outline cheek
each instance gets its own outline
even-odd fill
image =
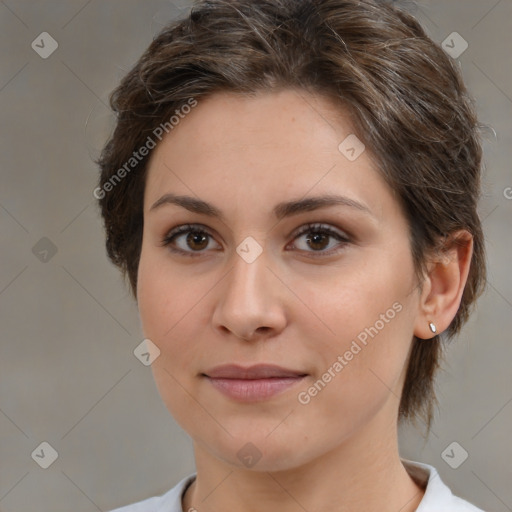
[[[152,341],[160,349],[160,354],[151,365],[156,384],[164,401],[170,406],[168,397],[179,397],[179,383],[183,381],[182,373],[186,368],[190,368],[193,361],[193,348],[194,344],[190,342],[191,335],[186,332],[187,323],[194,306],[198,299],[193,286],[193,281],[188,288],[178,274],[165,264],[165,262],[150,250],[144,252],[143,248],[139,265],[137,291],[138,308],[144,336]]]
[[[296,397],[305,424],[315,425],[315,430],[323,433],[325,439],[337,439],[350,436],[358,431],[382,410],[386,410],[390,418],[394,418],[394,410],[399,406],[400,388],[400,379],[408,353],[408,344],[401,342],[408,329],[408,323],[402,315],[406,315],[403,309],[393,316],[395,309],[383,310],[390,311],[387,324],[379,319],[361,330],[359,321],[347,321],[347,336],[339,336],[337,343],[324,344],[316,349],[322,353],[322,367],[318,364],[318,373],[314,374],[305,387],[298,391],[302,393]]]
[[[296,279],[288,282],[302,303],[293,308],[294,316],[291,323],[296,323],[302,330],[306,330],[301,338],[305,342],[312,340],[309,349],[320,354],[331,347],[337,350],[348,349],[351,341],[357,339],[363,343],[378,334],[379,339],[389,338],[389,343],[383,344],[383,350],[390,349],[404,339],[404,330],[411,321],[411,315],[403,312],[410,309],[412,297],[412,262],[405,257],[399,257],[395,254],[375,254],[365,257],[364,262],[359,258],[348,259],[338,266],[322,272],[296,274]]]
[[[189,413],[197,407],[190,395],[183,390],[188,387],[184,372],[193,367],[194,345],[185,331],[187,324],[187,314],[191,314],[194,306],[199,299],[192,283],[187,288],[182,278],[150,250],[146,252],[143,247],[138,272],[137,295],[138,307],[144,335],[159,348],[160,354],[151,365],[154,380],[160,395],[167,408],[176,421],[187,431],[191,426],[187,424]]]
[[[200,277],[180,269],[177,265],[170,263],[164,252],[160,253],[149,248],[146,252],[143,248],[139,265],[137,291],[138,308],[144,335],[152,341],[160,350],[160,355],[152,365],[159,380],[167,380],[167,386],[175,387],[177,383],[172,381],[171,375],[182,383],[198,367],[198,358],[204,357],[204,350],[199,347],[198,333],[207,327],[207,312],[204,306],[208,292],[219,278],[213,275]]]
[[[164,254],[151,248],[145,250],[143,246],[138,271],[137,296],[139,312],[145,335],[158,345],[163,345],[164,341],[173,337],[173,333],[181,328],[187,322],[187,317],[204,294],[205,287],[199,283],[197,279],[185,278],[183,272],[179,272],[176,266],[170,265]]]
[[[345,424],[348,430],[365,419],[375,413],[387,399],[398,403],[400,392],[400,378],[403,372],[413,334],[413,302],[415,296],[411,293],[413,268],[407,252],[403,258],[391,257],[387,259],[381,255],[373,260],[369,258],[364,265],[355,265],[332,273],[329,280],[316,279],[314,285],[310,281],[298,280],[295,285],[298,295],[308,297],[307,304],[316,315],[308,314],[309,320],[296,320],[301,324],[302,338],[308,345],[308,352],[316,354],[317,372],[303,390],[303,403],[317,414],[319,419],[337,417],[336,425]]]

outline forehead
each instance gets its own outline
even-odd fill
[[[326,144],[333,142],[337,148],[338,137],[345,132],[352,132],[349,119],[342,107],[325,97],[294,89],[283,89],[275,91],[261,91],[257,93],[246,94],[227,92],[219,92],[199,100],[197,106],[188,114],[183,116],[179,123],[166,138],[174,138],[178,144],[193,131],[196,137],[194,145],[203,152],[219,152],[244,148],[263,147],[298,147],[309,141],[309,145],[317,144],[322,137]]]
[[[156,147],[149,163],[145,200],[145,210],[164,193],[195,195],[216,204],[233,204],[239,208],[261,209],[262,204],[277,204],[286,197],[299,197],[329,193],[341,193],[365,203],[371,203],[374,210],[381,211],[386,201],[393,201],[391,192],[377,170],[369,153],[355,135],[348,116],[341,107],[325,97],[313,95],[304,91],[284,90],[250,96],[231,93],[218,93],[199,101],[195,108],[181,119],[179,123]]]

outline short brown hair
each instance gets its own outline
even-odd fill
[[[143,199],[148,156],[134,163],[130,176],[111,182],[135,152],[169,116],[192,98],[197,100],[221,91],[249,94],[281,88],[295,88],[332,98],[351,116],[356,134],[363,141],[402,206],[410,227],[411,252],[420,283],[428,257],[455,230],[466,229],[472,234],[474,242],[472,262],[459,309],[449,327],[443,334],[427,341],[414,338],[399,410],[399,419],[422,417],[430,430],[435,401],[434,376],[442,355],[441,338],[447,340],[459,332],[485,283],[486,274],[483,236],[477,210],[479,196],[482,151],[478,123],[473,102],[466,89],[458,68],[439,46],[431,40],[413,17],[387,2],[370,0],[214,0],[197,2],[186,19],[176,20],[162,30],[111,95],[110,103],[117,116],[116,128],[98,160],[101,172],[98,198],[107,233],[106,246],[109,257],[127,275],[135,298],[143,228]]]

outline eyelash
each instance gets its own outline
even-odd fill
[[[309,223],[300,228],[299,231],[294,233],[293,238],[294,240],[305,234],[323,234],[336,239],[341,243],[338,249],[326,251],[303,251],[311,254],[312,257],[321,257],[330,256],[341,251],[344,246],[350,242],[349,238],[343,235],[326,225],[317,223]],[[183,234],[192,232],[206,235],[213,238],[213,235],[205,228],[198,224],[186,224],[178,227],[172,230],[166,235],[162,241],[162,246],[166,247],[172,252],[191,257],[197,257],[202,255],[205,251],[184,251],[171,246],[175,238]]]

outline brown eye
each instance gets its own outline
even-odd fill
[[[195,250],[201,250],[205,248],[208,244],[208,237],[209,235],[202,232],[190,232],[186,238],[186,242],[187,246]]]
[[[321,233],[314,233],[309,236],[305,238],[310,247],[316,250],[322,250],[326,248],[329,242],[330,235],[328,235]]]
[[[199,256],[203,253],[210,243],[210,239],[213,239],[211,234],[203,228],[198,225],[184,225],[172,230],[166,235],[162,242],[162,245],[169,248],[173,252],[189,256]]]
[[[337,252],[350,241],[348,237],[341,232],[336,231],[329,227],[321,224],[309,224],[305,226],[295,235],[294,240],[296,240],[303,237],[304,242],[301,247],[294,244],[295,247],[302,251],[310,253],[313,256],[321,256],[330,255]],[[331,242],[334,238],[338,243],[332,244]],[[331,250],[326,250],[330,247]]]

